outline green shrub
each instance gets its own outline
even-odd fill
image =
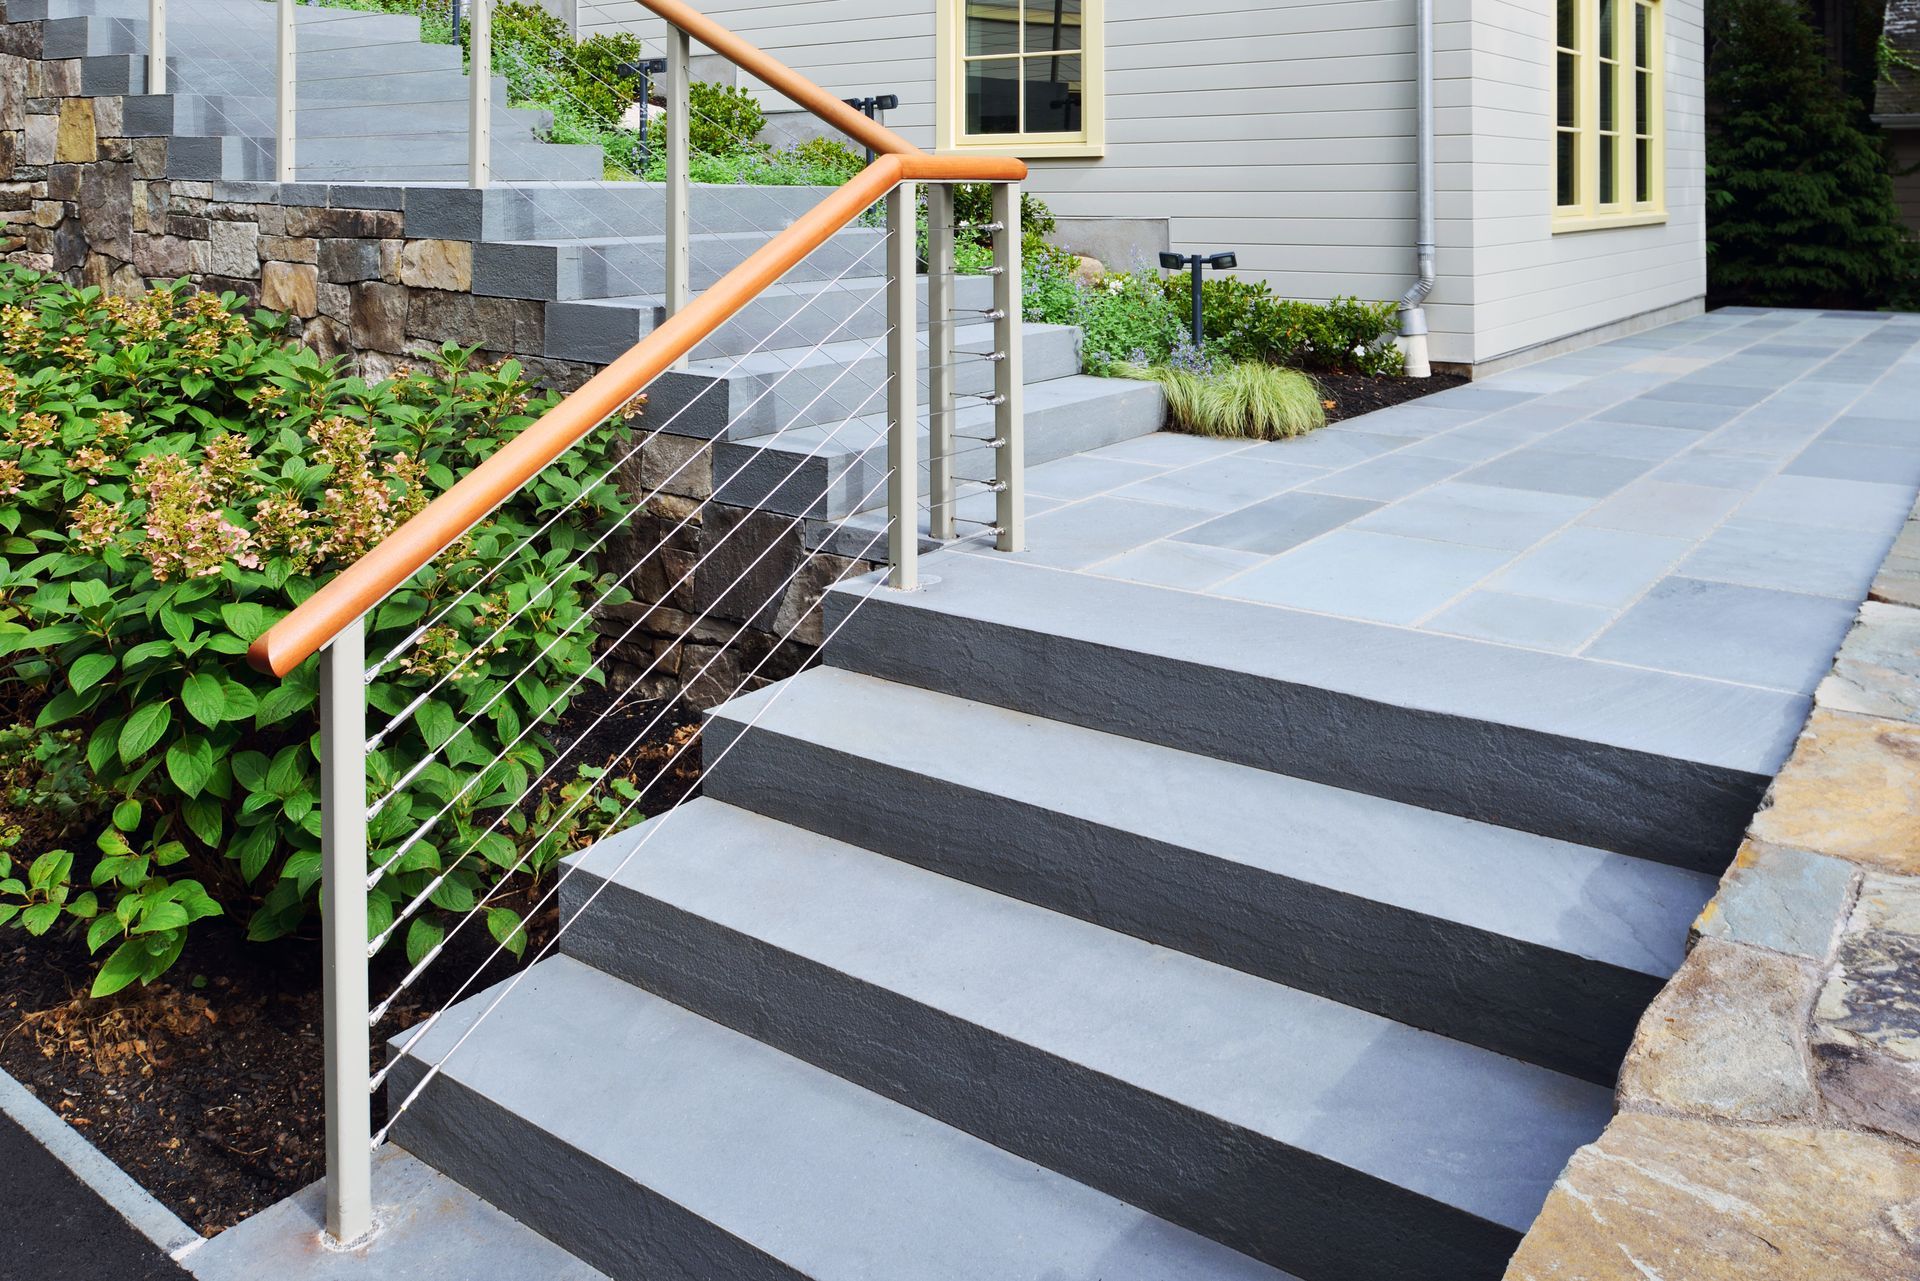
[[[743,89],[695,80],[689,87],[689,146],[693,154],[707,156],[731,156],[764,149],[757,137],[766,124],[764,112],[750,93]],[[656,153],[664,153],[666,120],[664,116],[656,116],[648,121],[647,138],[649,148]]]
[[[1709,0],[1707,8],[1707,170],[1709,294],[1714,302],[1774,306],[1869,307],[1901,302],[1915,290],[1916,248],[1899,219],[1884,156],[1858,124],[1800,7],[1763,0]]]
[[[1023,315],[1029,322],[1077,325],[1083,331],[1082,360],[1089,372],[1102,373],[1121,363],[1148,367],[1164,363],[1183,332],[1184,319],[1162,288],[1157,274],[1147,270],[1109,276],[1097,284],[1089,284],[1076,276],[1074,258],[1053,250],[1030,256],[1024,264]]]
[[[1397,304],[1390,302],[1364,302],[1352,297],[1336,298],[1325,305],[1277,298],[1264,281],[1249,281],[1231,277],[1216,277],[1205,280],[1202,293],[1203,334],[1231,359],[1261,361],[1321,372],[1355,373],[1370,376],[1397,375],[1404,372],[1404,356],[1391,341],[1397,326]],[[1187,275],[1169,275],[1163,283],[1167,295],[1190,314],[1191,285]]]
[[[1176,430],[1207,436],[1277,439],[1301,435],[1325,425],[1325,410],[1319,389],[1305,374],[1258,361],[1225,362],[1215,367],[1117,366],[1121,375],[1160,382],[1166,394],[1170,425]]]
[[[42,935],[64,918],[85,922],[89,948],[105,955],[96,993],[151,979],[174,962],[193,921],[220,912],[247,914],[250,936],[266,940],[295,930],[310,907],[320,868],[314,660],[281,681],[253,674],[240,655],[271,623],[545,411],[513,362],[486,368],[449,346],[423,370],[369,384],[283,337],[278,317],[241,315],[237,298],[186,293],[183,283],[128,301],[0,265],[0,668],[0,724],[32,725],[0,737],[0,768],[11,825],[80,834],[71,847],[39,849],[24,868],[0,840],[0,918]],[[590,660],[589,601],[615,588],[582,553],[598,529],[627,510],[621,493],[600,481],[622,432],[596,432],[368,616],[368,656],[383,656],[469,587],[498,571],[368,687],[374,727],[477,654],[367,761],[374,796],[435,748],[440,758],[374,818],[370,839],[376,865],[445,804],[447,817],[372,889],[368,927],[377,934],[443,870],[450,874],[404,935],[412,959],[442,937],[441,913],[466,911],[524,856],[537,875],[571,837],[542,841],[519,813],[482,837],[553,757],[537,726],[566,710],[565,686]],[[496,938],[515,948],[525,941],[518,917],[503,907],[488,913]],[[509,559],[521,539],[584,493],[527,554]],[[20,759],[21,732],[47,743],[45,760]]]

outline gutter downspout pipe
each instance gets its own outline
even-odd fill
[[[1436,242],[1435,219],[1433,64],[1433,0],[1415,0],[1416,90],[1417,279],[1399,301],[1400,344],[1406,358],[1406,374],[1411,377],[1426,378],[1432,374],[1428,353],[1428,326],[1423,303],[1434,287]]]

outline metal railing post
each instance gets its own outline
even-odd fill
[[[666,37],[665,220],[665,314],[670,317],[687,307],[691,294],[690,205],[690,127],[691,39],[685,31],[669,24]],[[683,356],[674,366],[683,369],[687,360]]]
[[[916,355],[918,331],[917,241],[915,183],[905,182],[896,185],[887,197],[887,401],[888,405],[887,484],[889,586],[909,591],[918,585],[918,428]]]
[[[324,977],[324,1068],[327,1232],[339,1243],[355,1242],[371,1232],[371,1125],[367,891],[366,714],[364,619],[355,619],[321,653],[320,673],[323,963]]]
[[[275,168],[277,181],[293,182],[295,172],[296,56],[294,0],[278,0],[277,7]]]
[[[148,7],[149,35],[149,52],[147,58],[145,92],[150,95],[167,94],[166,51],[166,21],[167,13],[166,0],[149,0]]]
[[[955,265],[954,190],[952,184],[936,183],[927,185],[928,248],[927,255],[929,406],[929,533],[933,539],[945,541],[955,538],[955,481],[953,465],[955,391],[953,326],[954,322]]]
[[[998,550],[1010,552],[1025,550],[1022,294],[1021,188],[1019,183],[996,183],[993,189],[993,221],[998,224],[993,241],[994,269],[995,349],[1003,355],[994,365],[996,462],[996,517]]]
[[[470,0],[468,20],[469,32],[469,120],[468,185],[472,188],[484,188],[489,184],[491,175],[491,0]]]

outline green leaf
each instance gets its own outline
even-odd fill
[[[74,856],[69,850],[56,850],[47,852],[34,859],[29,868],[27,882],[33,889],[44,893],[54,886],[65,882],[71,870]]]
[[[311,706],[316,700],[315,690],[290,683],[284,683],[270,690],[258,700],[255,724],[257,728],[264,728],[278,723]]]
[[[44,935],[59,918],[61,908],[59,903],[37,903],[24,909],[20,914],[20,922],[30,935],[37,936]]]
[[[288,746],[280,750],[275,756],[264,780],[266,791],[282,799],[301,789],[307,777],[306,755],[302,747]]]
[[[115,915],[109,913],[95,918],[87,930],[86,941],[89,953],[97,952],[108,940],[121,936],[122,927]]]
[[[83,655],[74,661],[68,670],[68,683],[76,693],[82,693],[113,671],[116,661],[112,655],[93,653]]]
[[[130,833],[137,829],[141,815],[141,806],[137,800],[129,799],[117,804],[112,811],[111,820],[114,829],[124,833]]]
[[[232,762],[233,777],[243,789],[250,792],[259,790],[267,778],[269,762],[265,754],[257,751],[246,751],[236,755]]]
[[[486,914],[487,924],[490,934],[513,955],[518,958],[524,954],[527,938],[518,913],[508,908],[488,908]]]
[[[211,780],[215,767],[215,756],[213,746],[202,736],[190,735],[172,745],[165,756],[168,773],[174,782],[188,798],[197,798]],[[211,845],[218,837],[206,841]]]
[[[227,700],[220,677],[207,673],[195,673],[187,678],[181,689],[181,698],[190,715],[209,728],[216,727],[226,718]]]
[[[255,715],[258,703],[253,691],[244,685],[231,679],[221,679],[221,689],[225,704],[223,718],[228,721],[248,719]]]
[[[119,736],[118,751],[122,761],[129,764],[143,756],[158,742],[171,723],[170,703],[162,701],[143,705],[129,717]]]
[[[77,579],[68,584],[73,600],[83,608],[95,608],[107,604],[111,595],[110,590],[105,583],[91,579]]]
[[[175,651],[176,646],[171,640],[159,639],[143,642],[134,646],[127,651],[122,660],[125,667],[130,668],[155,658],[167,657]]]
[[[220,612],[222,619],[233,633],[249,643],[265,632],[272,621],[264,606],[252,601],[223,605]]]
[[[165,898],[147,903],[133,932],[137,935],[153,934],[181,928],[189,924],[191,919],[186,908],[177,902]]]
[[[219,848],[224,826],[222,808],[218,803],[207,797],[198,797],[187,801],[182,805],[182,815],[189,829],[201,843],[211,848]]]
[[[142,977],[148,965],[149,957],[145,949],[137,941],[130,939],[123,942],[108,958],[101,968],[90,991],[91,997],[98,998],[116,993]]]
[[[255,880],[265,868],[275,848],[273,825],[264,823],[247,830],[230,852],[239,861],[243,878],[249,883]]]
[[[408,965],[417,965],[425,956],[445,938],[445,931],[440,925],[423,917],[414,917],[406,934],[405,948]]]

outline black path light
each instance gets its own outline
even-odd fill
[[[1204,345],[1202,325],[1202,269],[1231,270],[1238,266],[1235,252],[1228,251],[1207,255],[1201,254],[1183,255],[1171,252],[1160,252],[1159,258],[1160,265],[1167,270],[1191,269],[1192,337],[1196,349]]]
[[[899,105],[899,100],[896,94],[882,94],[871,96],[842,99],[845,104],[859,111],[869,119],[878,119],[877,113],[897,109]],[[866,159],[870,164],[876,156],[871,147],[866,149]]]

